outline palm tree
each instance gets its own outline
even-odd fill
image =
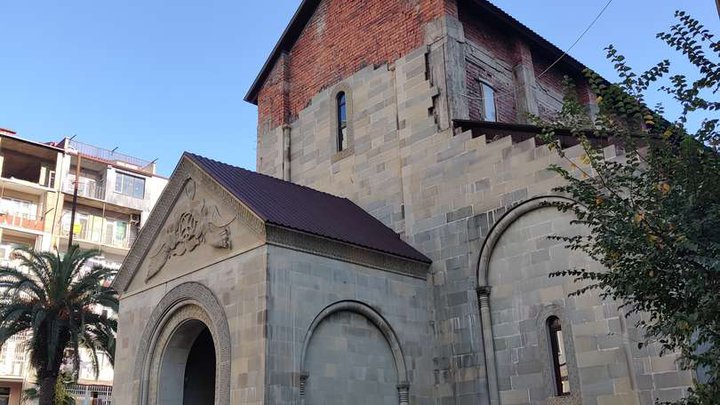
[[[100,309],[107,308],[116,313],[118,309],[117,293],[108,285],[117,271],[98,266],[87,269],[88,261],[100,253],[95,250],[82,250],[75,244],[63,256],[58,252],[41,252],[26,248],[16,249],[21,264],[16,268],[0,267],[0,346],[11,337],[25,331],[31,332],[28,342],[31,364],[36,371],[40,390],[39,405],[53,405],[57,380],[64,360],[71,361],[75,371],[79,370],[81,347],[89,351],[97,375],[97,351],[106,352],[112,360],[118,321],[107,315],[107,311],[98,314]]]
[[[76,405],[77,402],[73,396],[69,393],[68,388],[71,385],[76,382],[73,374],[62,372],[61,373],[56,382],[54,399],[54,405]],[[35,387],[24,389],[22,396],[22,403],[35,401],[39,399],[39,390]]]

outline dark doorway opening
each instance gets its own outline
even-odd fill
[[[213,340],[210,332],[206,326],[195,340],[188,355],[184,376],[183,399],[183,405],[210,405],[214,404],[216,366],[216,358]]]

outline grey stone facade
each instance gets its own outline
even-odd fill
[[[387,387],[393,386],[395,404],[398,404],[398,387],[409,383],[411,404],[431,404],[433,395],[432,348],[425,343],[432,340],[430,296],[425,280],[373,269],[277,247],[270,247],[268,261],[271,304],[268,309],[268,390],[267,403],[278,404],[298,403],[299,385],[294,382],[304,377],[309,395],[317,400],[308,403],[353,403],[332,400],[334,392],[319,392],[316,387],[330,384],[330,376],[351,378],[352,383],[344,380],[335,382],[338,391],[348,390],[371,395],[376,390],[387,393]],[[350,358],[366,356],[367,360],[376,362],[374,367],[364,363],[348,364],[348,359],[336,359],[340,351],[345,351]],[[346,334],[328,335],[329,330],[347,330]],[[388,403],[385,397],[371,403]],[[347,392],[338,398],[349,398]],[[344,364],[350,368],[339,369]],[[380,351],[370,350],[380,347]]]
[[[603,300],[595,293],[569,297],[580,286],[567,279],[547,277],[551,271],[594,264],[547,238],[551,235],[583,231],[569,226],[569,218],[542,204],[561,197],[551,193],[561,180],[546,170],[550,164],[580,164],[582,149],[568,148],[565,162],[532,138],[517,142],[510,136],[491,137],[455,130],[451,120],[469,116],[467,65],[472,63],[501,82],[522,87],[512,110],[515,119],[525,112],[552,113],[561,95],[537,82],[530,50],[517,64],[497,59],[494,50],[472,39],[467,24],[447,15],[426,26],[426,44],[392,62],[366,67],[315,95],[292,123],[274,128],[262,125],[258,131],[258,171],[353,200],[433,261],[429,269],[402,259],[263,225],[223,189],[191,166],[181,163],[116,283],[122,291],[115,391],[117,403],[139,404],[162,403],[162,369],[152,373],[154,353],[173,336],[166,327],[189,318],[203,322],[211,329],[217,353],[229,353],[229,371],[218,366],[216,382],[229,372],[229,399],[217,385],[215,404],[548,404],[646,404],[680,397],[691,382],[692,374],[679,369],[672,354],[660,357],[655,346],[638,349],[639,333],[613,302]],[[199,184],[197,193],[218,204],[221,215],[240,218],[232,227],[232,249],[218,250],[206,245],[169,260],[155,278],[144,279],[151,253],[182,203],[183,188],[188,178]],[[547,319],[557,317],[562,325],[570,395],[556,395]],[[341,89],[349,99],[349,147],[336,152],[334,99]],[[183,309],[152,314],[171,293],[190,281],[213,293],[217,308],[190,294],[169,307]],[[216,334],[226,322],[230,337],[228,345]],[[607,159],[616,159],[619,152],[612,146],[605,149]],[[222,310],[224,317],[213,316],[209,306]]]
[[[571,299],[568,295],[580,287],[567,280],[547,278],[549,272],[588,263],[586,258],[570,255],[564,248],[549,241],[546,236],[567,231],[568,219],[549,209],[512,212],[525,203],[549,194],[561,181],[546,170],[550,164],[571,165],[531,139],[517,143],[509,136],[493,140],[467,132],[455,133],[448,120],[467,117],[465,63],[474,63],[493,73],[497,79],[512,84],[518,81],[518,66],[494,58],[493,52],[463,35],[463,24],[448,17],[427,27],[428,44],[389,64],[366,68],[342,80],[341,85],[354,104],[350,124],[353,129],[353,152],[338,159],[334,152],[332,116],[335,87],[318,93],[291,124],[290,181],[350,198],[404,237],[407,241],[434,260],[427,284],[433,308],[433,401],[444,404],[541,404],[572,403],[595,404],[647,404],[680,396],[691,382],[691,373],[680,371],[671,354],[660,358],[655,347],[637,350],[638,332],[618,310],[616,303],[603,301],[594,293]],[[570,373],[572,393],[569,397],[555,397],[543,318],[557,313],[567,329],[566,345],[573,360]],[[528,87],[521,110],[550,115],[560,105],[561,93],[535,84],[534,72],[520,71]],[[277,160],[265,159],[264,150],[281,141],[277,137],[259,132],[258,171],[278,176]],[[483,321],[476,287],[489,287],[487,324]],[[478,267],[483,253],[490,261],[485,280],[479,280]],[[482,252],[484,243],[492,231],[499,233],[492,249]],[[583,150],[575,146],[565,152],[577,164]],[[504,218],[518,221],[506,230],[497,225]],[[613,160],[618,153],[614,147],[606,148],[606,157]]]

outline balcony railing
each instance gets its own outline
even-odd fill
[[[23,214],[18,214],[10,212],[0,213],[0,224],[6,226],[10,226],[32,230],[37,231],[44,231],[44,222],[34,216],[27,215]]]
[[[7,341],[5,343],[0,351],[0,375],[7,377],[21,378],[25,376],[26,367],[27,349],[26,342],[30,335],[26,333],[22,333],[12,337]]]
[[[134,226],[127,225],[124,237],[118,235],[114,230],[108,231],[106,226],[98,227],[101,229],[92,228],[76,222],[76,227],[73,238],[78,241],[82,241],[93,244],[98,244],[121,248],[130,248],[135,240],[137,232]],[[69,229],[62,229],[62,237],[69,237]],[[105,232],[102,231],[104,228]]]
[[[81,180],[78,186],[78,196],[92,198],[101,200],[105,200],[105,187],[102,182],[86,181],[85,182],[81,176]],[[74,193],[75,181],[74,176],[69,176],[63,183],[63,191],[71,194]]]
[[[98,404],[105,405],[112,405],[112,386],[98,385],[72,384],[66,389],[75,399],[77,404],[82,405]],[[97,395],[96,399],[91,398],[93,395]]]
[[[76,141],[71,139],[69,142],[69,146],[77,151],[81,154],[95,157],[108,162],[121,162],[129,164],[138,168],[139,169],[144,169],[151,166],[152,162],[142,159],[124,154],[113,150],[109,150],[91,145]]]

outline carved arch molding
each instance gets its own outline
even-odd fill
[[[189,321],[200,321],[209,329],[215,346],[216,356],[215,405],[230,405],[231,336],[225,312],[216,297],[208,287],[196,282],[189,282],[178,285],[165,295],[153,311],[144,330],[139,344],[133,373],[134,403],[141,405],[156,405],[158,388],[158,376],[163,350],[178,329]]]
[[[310,377],[306,369],[306,357],[308,349],[314,333],[320,324],[331,315],[341,312],[350,312],[358,314],[366,318],[375,325],[384,337],[391,350],[397,373],[398,381],[398,396],[400,405],[409,405],[409,383],[407,370],[405,361],[401,346],[396,334],[390,325],[381,315],[368,305],[357,301],[341,301],[330,305],[324,309],[315,317],[307,331],[305,336],[301,353],[300,364],[301,375],[300,380],[300,393],[303,397],[306,380]]]

